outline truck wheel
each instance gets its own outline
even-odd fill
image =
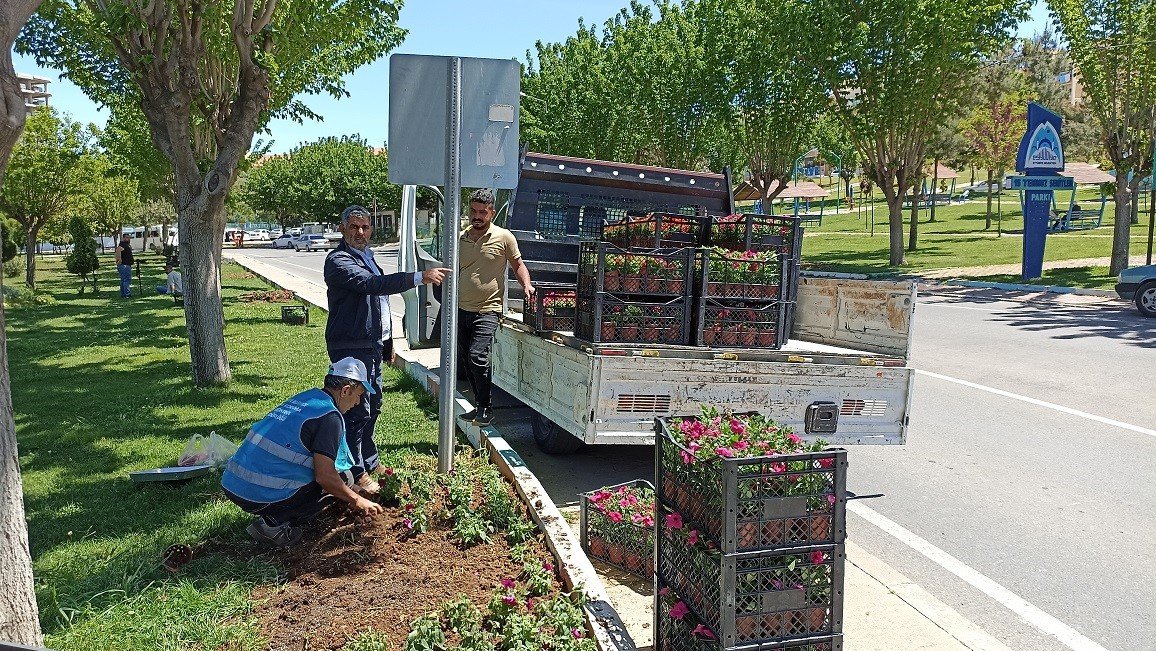
[[[1134,300],[1137,307],[1141,314],[1147,317],[1156,317],[1156,281],[1148,281],[1141,285],[1136,292]]]
[[[569,454],[579,451],[585,446],[584,442],[574,436],[540,413],[534,412],[532,419],[532,427],[534,438],[540,450],[548,454]]]

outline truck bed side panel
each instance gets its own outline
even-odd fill
[[[909,352],[915,301],[915,286],[913,282],[854,280],[810,277],[800,277],[792,334],[793,339],[857,349],[887,355],[893,355],[907,359]]]

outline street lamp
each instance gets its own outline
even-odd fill
[[[519,95],[524,98],[536,100],[542,102],[546,115],[549,116],[549,110],[548,103],[545,99],[538,97],[519,91]],[[547,149],[551,149],[549,131],[543,127],[543,130],[545,134]]]

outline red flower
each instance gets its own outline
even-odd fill
[[[503,578],[500,582],[501,586],[506,589],[513,589],[517,583],[513,579],[509,578]]]
[[[681,620],[689,613],[689,609],[683,601],[679,601],[670,609],[670,616],[675,619]]]
[[[820,551],[814,551],[810,553],[809,558],[811,564],[816,565],[823,564],[826,559],[824,552]]]
[[[833,467],[834,463],[834,458],[824,458],[823,459],[819,459],[819,463],[820,467],[825,468],[829,468]]]
[[[612,511],[607,513],[607,517],[612,521],[616,523],[622,522],[623,518],[622,514],[616,511]]]
[[[681,529],[684,525],[683,520],[681,515],[677,513],[667,514],[665,520],[666,526],[671,529]]]
[[[692,631],[692,635],[697,638],[704,640],[715,640],[716,638],[712,631],[702,624],[698,624]]]

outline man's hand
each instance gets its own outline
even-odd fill
[[[359,515],[367,517],[373,517],[383,513],[383,507],[379,504],[359,496],[353,506],[354,510],[358,512]]]
[[[528,284],[523,286],[524,297],[526,302],[532,303],[536,295],[536,288],[532,284]]]
[[[434,268],[426,270],[422,274],[422,280],[423,284],[431,284],[440,285],[443,281],[447,273],[451,273],[451,270],[447,268]]]

